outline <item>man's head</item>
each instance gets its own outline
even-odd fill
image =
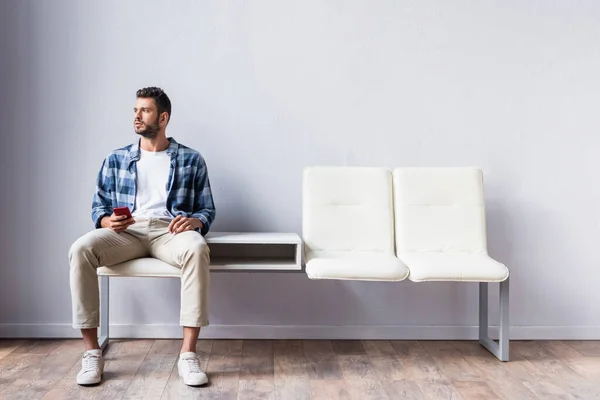
[[[170,100],[166,94],[162,89],[155,87],[148,87],[138,90],[136,94],[137,100],[134,109],[134,128],[136,133],[150,139],[154,138],[160,130],[164,130],[170,120],[171,114],[171,104]]]

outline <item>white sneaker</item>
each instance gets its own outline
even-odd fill
[[[208,379],[205,373],[200,369],[199,360],[197,354],[193,352],[187,352],[185,353],[181,353],[179,358],[178,365],[178,371],[180,376],[182,377],[185,384],[191,386],[199,386],[207,383]]]
[[[95,350],[90,350],[85,352],[82,359],[82,368],[77,376],[77,384],[82,385],[90,385],[100,383],[102,379],[104,364],[104,360],[102,354],[102,350],[97,349]]]

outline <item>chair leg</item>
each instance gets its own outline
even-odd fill
[[[100,276],[100,318],[99,341],[100,349],[105,350],[109,340],[109,276]]]
[[[509,277],[499,285],[500,297],[500,313],[499,336],[498,342],[490,339],[488,329],[489,325],[488,316],[488,282],[479,282],[479,343],[487,349],[501,361],[509,361],[509,329],[510,325],[509,318]]]

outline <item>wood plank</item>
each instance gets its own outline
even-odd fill
[[[350,391],[349,393],[345,380],[315,380],[310,382],[312,392],[312,396],[313,400],[351,400]]]
[[[508,400],[517,399],[523,400],[532,399],[537,399],[537,397],[519,378],[512,375],[497,358],[475,341],[453,341],[452,344],[457,350],[461,352],[469,367],[477,371],[480,376],[485,377],[485,380],[492,390],[500,397]]]
[[[593,385],[588,381],[569,367],[562,361],[558,359],[541,347],[539,343],[535,342],[516,342],[513,347],[516,351],[525,357],[535,366],[547,376],[555,384],[563,389],[571,395],[586,399],[595,397],[598,393],[598,388]]]
[[[591,356],[600,357],[600,341],[580,341],[574,340],[576,341],[567,341],[566,343],[578,351],[585,356]]]
[[[13,351],[27,342],[26,340],[20,339],[0,339],[0,359],[9,354]]]
[[[332,340],[331,342],[335,353],[338,355],[366,355],[366,352],[363,346],[362,341],[358,340]]]
[[[452,384],[464,398],[469,399],[479,399],[494,400],[501,399],[489,386],[486,382],[480,381],[456,381]]]
[[[114,358],[105,362],[104,375],[104,380],[115,380],[132,381],[153,344],[154,340],[131,340],[123,342],[123,343]]]
[[[242,380],[268,380],[273,381],[274,377],[274,353],[272,340],[244,340],[242,347],[242,355],[239,379]]]
[[[294,399],[301,400],[307,400],[312,399],[312,389],[309,381],[305,379],[289,378],[283,379],[275,379],[275,399],[280,400]]]
[[[308,370],[309,379],[314,380],[328,380],[339,381],[344,379],[331,341],[325,340],[307,340],[303,342],[304,351],[306,359],[309,365]]]
[[[243,400],[275,400],[274,379],[257,379],[255,380],[240,380],[238,390],[238,399]]]
[[[562,341],[543,341],[539,343],[541,347],[565,363],[569,367],[582,376],[592,382],[600,382],[600,356],[585,356],[566,342]]]
[[[109,361],[114,360],[117,355],[119,352],[122,346],[127,340],[123,339],[118,339],[120,340],[110,340],[110,342],[103,352],[103,356],[105,361],[105,363]],[[82,347],[81,355],[83,356],[84,350]]]
[[[417,382],[433,383],[440,384],[450,384],[449,379],[444,375],[431,357],[418,341],[390,341],[391,344],[402,363],[407,374],[406,379]]]
[[[3,386],[7,385],[12,380],[17,378],[40,363],[46,358],[44,355],[34,354],[18,354],[12,351],[12,353],[0,359],[0,392]]]
[[[274,341],[274,371],[275,399],[311,399],[312,393],[309,378],[312,366],[305,357],[304,349],[302,341],[294,340],[283,340],[279,341]]]
[[[294,340],[283,340],[279,341],[274,341],[274,359],[275,379],[279,380],[286,379],[299,379],[308,381],[311,371],[312,366],[307,360],[305,355],[302,341]]]
[[[506,363],[502,363],[502,367],[507,369],[513,377],[518,379],[532,392],[540,399],[569,399],[573,398],[565,388],[546,374],[540,366],[535,364],[522,354],[518,350],[521,342],[515,341],[511,341],[511,361]]]
[[[76,381],[77,374],[81,368],[81,358],[85,350],[82,339],[79,339],[73,343],[73,352],[78,353],[78,359],[68,372],[44,395],[43,399],[50,400],[76,399],[85,398],[92,398],[99,395],[101,392],[100,386],[90,387],[79,386]],[[113,359],[122,347],[124,341],[112,340],[104,352],[104,361],[106,366],[107,361]],[[119,386],[125,386],[124,380],[110,386],[115,387],[118,392]],[[106,382],[106,377],[104,377],[102,385]]]
[[[73,365],[69,371],[54,385],[50,389],[44,396],[43,399],[50,400],[63,400],[86,398],[93,398],[110,391],[102,392],[102,387],[106,382],[106,377],[103,378],[103,383],[94,387],[83,387],[76,384],[76,376],[81,368],[81,361],[84,351],[83,341],[80,339],[71,344],[73,346],[72,351],[78,355],[77,361]],[[114,358],[121,348],[123,341],[111,341],[104,353],[105,364]],[[118,381],[117,383],[110,384],[111,392],[113,388],[117,395],[120,387],[124,391],[129,383],[125,381]]]
[[[52,386],[49,389],[42,398],[45,400],[65,400],[87,398],[92,396],[93,387],[83,387],[76,384],[76,376],[81,368],[81,353],[80,358],[65,375],[62,379]],[[99,389],[95,389],[96,394]]]
[[[39,339],[37,340],[28,340],[23,344],[14,350],[13,353],[18,354],[26,354],[47,355],[62,344],[62,339]]]
[[[160,399],[166,386],[177,360],[181,345],[181,340],[155,340],[152,346],[149,350],[127,390],[123,399],[138,399],[142,400],[149,399]]]
[[[352,398],[363,399],[387,399],[388,397],[368,356],[366,355],[338,355],[337,357],[349,392]]]
[[[201,390],[198,390],[198,398],[205,399],[235,399],[238,395],[239,377],[242,354],[243,340],[215,340],[210,356],[206,372],[209,378],[209,385]]]
[[[47,391],[51,388],[54,382],[51,380],[35,380],[18,378],[10,382],[10,384],[2,384],[0,379],[0,399],[21,400],[41,399]]]
[[[447,400],[462,400],[463,397],[452,384],[448,383],[432,383],[421,381],[416,383],[424,395],[426,399],[433,400],[438,400],[442,399]]]
[[[483,378],[476,369],[472,368],[464,359],[463,354],[456,346],[456,342],[442,341],[420,341],[420,343],[428,354],[429,354],[439,368],[442,374],[452,381],[465,381],[467,382],[483,380]]]
[[[148,352],[147,356],[163,355],[167,354],[179,356],[182,344],[182,339],[158,339],[154,341],[152,346]]]
[[[416,400],[425,400],[428,398],[422,391],[416,382],[405,380],[400,380],[396,381],[385,381],[381,383],[387,395],[391,399]]]
[[[18,380],[13,385],[18,388],[20,395],[30,394],[29,398],[40,398],[62,379],[68,375],[74,365],[79,365],[84,346],[82,340],[63,340],[61,344],[37,363],[33,365],[18,376]],[[6,397],[11,398],[7,393]]]
[[[401,359],[396,352],[389,341],[363,341],[363,345],[380,380],[385,381],[390,381],[406,379],[407,373]]]

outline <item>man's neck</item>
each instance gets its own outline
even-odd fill
[[[159,132],[154,138],[150,139],[141,136],[140,144],[140,148],[146,151],[155,152],[164,151],[169,147],[170,143],[166,137],[165,132]]]

